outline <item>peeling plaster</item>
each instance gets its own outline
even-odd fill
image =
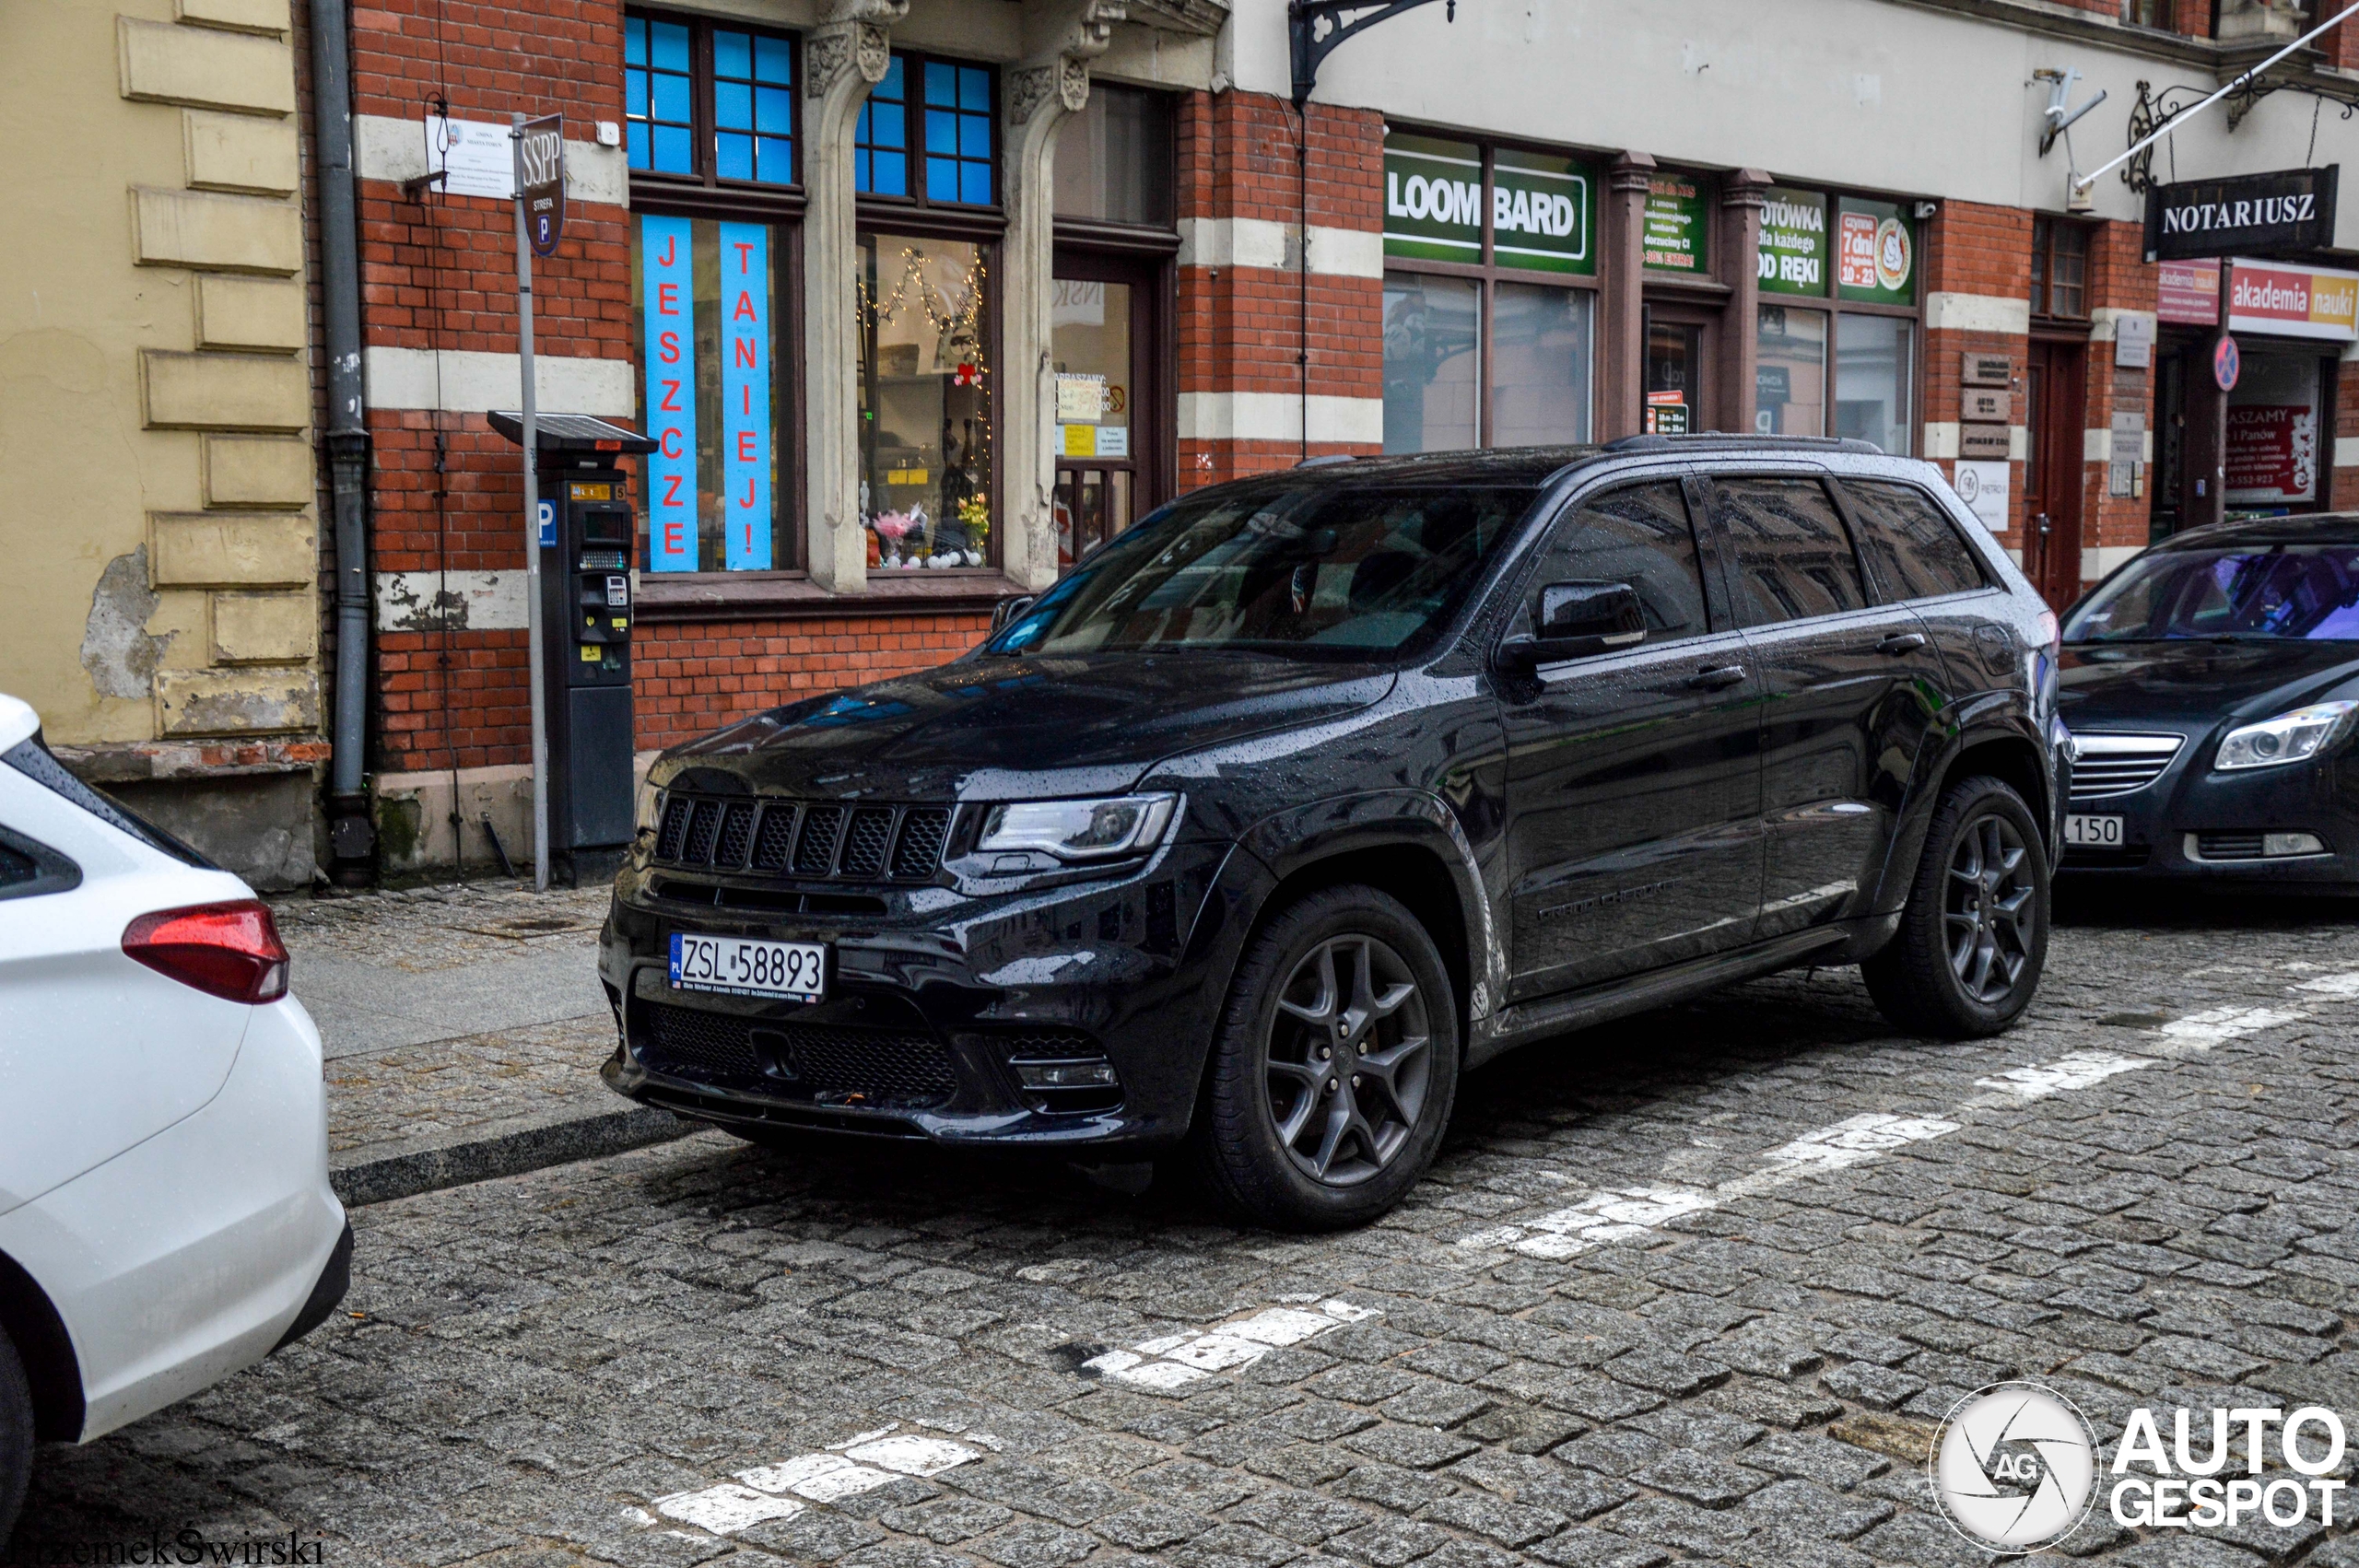
[[[144,626],[160,604],[160,597],[150,588],[147,548],[144,543],[131,552],[112,558],[107,565],[95,587],[79,656],[96,691],[102,696],[145,700],[151,696],[155,669],[171,637],[147,635]]]

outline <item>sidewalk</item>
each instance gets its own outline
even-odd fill
[[[605,886],[538,895],[515,881],[487,880],[455,885],[275,902],[275,916],[292,957],[292,989],[318,1024],[326,1053],[332,1176],[346,1203],[367,1203],[634,1147],[690,1130],[667,1114],[630,1106],[604,1086],[596,1069],[615,1046],[613,1017],[595,973],[596,934],[609,896]]]

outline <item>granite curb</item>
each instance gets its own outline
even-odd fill
[[[475,1127],[391,1149],[379,1145],[331,1156],[329,1179],[346,1207],[356,1208],[607,1155],[683,1138],[701,1129],[701,1124],[680,1119],[668,1111],[636,1106],[593,1112],[561,1112],[492,1131]]]

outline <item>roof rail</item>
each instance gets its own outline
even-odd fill
[[[1355,453],[1331,453],[1305,458],[1293,466],[1297,469],[1307,469],[1351,462],[1355,461]]]
[[[1774,436],[1720,432],[1703,432],[1681,435],[1644,434],[1625,437],[1605,444],[1602,450],[1610,453],[1668,451],[1703,448],[1762,451],[1841,451],[1872,455],[1886,455],[1880,447],[1858,439]]]

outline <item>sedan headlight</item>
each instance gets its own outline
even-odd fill
[[[1148,794],[1096,800],[1002,803],[990,807],[976,848],[978,852],[1040,851],[1067,861],[1096,860],[1142,852],[1157,843],[1171,822],[1178,804],[1176,794]]]
[[[2337,701],[2310,706],[2230,731],[2222,742],[2213,766],[2218,770],[2235,770],[2281,766],[2306,760],[2318,755],[2342,729],[2348,715],[2359,707],[2359,702]]]

